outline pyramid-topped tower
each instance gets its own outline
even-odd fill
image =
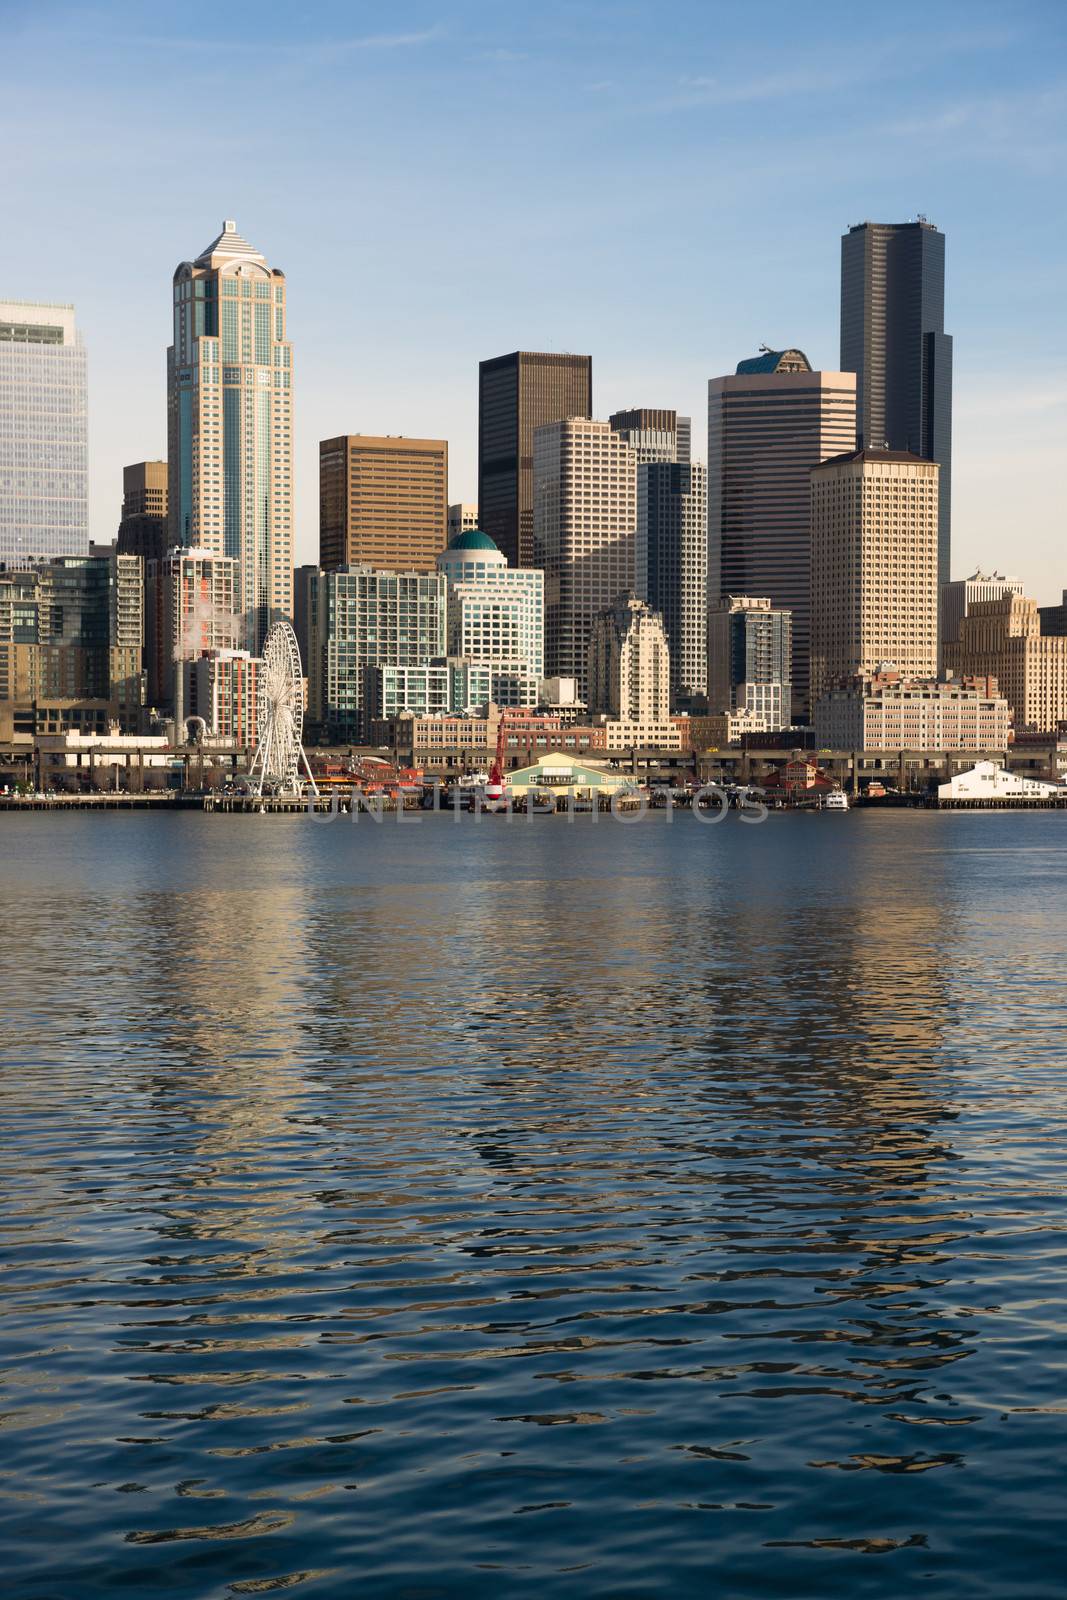
[[[273,621],[292,615],[292,351],[286,336],[286,278],[226,220],[219,235],[194,259],[181,262],[172,277],[174,342],[168,353],[168,493],[171,543],[239,561],[238,600],[243,645],[257,655]]]

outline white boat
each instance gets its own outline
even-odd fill
[[[845,812],[849,811],[849,803],[847,795],[841,790],[833,790],[824,797],[823,809],[830,811]]]

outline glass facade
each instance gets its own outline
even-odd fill
[[[591,356],[548,353],[516,352],[479,363],[479,516],[482,529],[494,540],[512,566],[534,566],[533,458],[535,430],[542,425],[571,417],[592,418]]]
[[[772,607],[766,597],[726,596],[709,612],[708,695],[712,712],[746,712],[764,719],[768,730],[790,726],[791,702],[792,618],[788,610]]]
[[[0,570],[0,698],[28,704],[41,700],[68,699],[107,701],[124,731],[137,731],[144,702],[142,659],[144,632],[142,561],[139,556],[110,551],[104,555],[62,557],[20,569]]]
[[[0,301],[0,560],[10,562],[89,553],[86,354],[75,326],[73,306]]]
[[[310,573],[308,579],[308,719],[331,738],[350,742],[362,737],[364,669],[381,666],[420,667],[446,654],[446,581],[443,575],[381,572],[365,567],[350,567],[335,571]]]
[[[235,223],[226,222],[219,237],[194,261],[181,263],[173,277],[174,343],[168,353],[170,500],[172,542],[238,561],[240,571],[238,604],[245,648],[257,656],[272,621],[292,613],[292,479],[291,348],[285,337],[285,279],[236,232]]]
[[[672,695],[705,693],[707,676],[706,653],[707,589],[707,473],[703,465],[656,461],[638,465],[637,531],[635,553],[635,585],[638,594],[663,616],[670,652]]]
[[[841,368],[857,374],[858,443],[869,448],[912,452],[940,466],[938,494],[938,561],[940,582],[950,582],[952,339],[944,330],[945,235],[923,219],[903,224],[862,223],[851,228],[841,241]]]

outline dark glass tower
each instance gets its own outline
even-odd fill
[[[670,649],[671,690],[675,703],[681,695],[704,694],[707,686],[707,474],[704,465],[687,461],[646,461],[637,466],[637,530],[635,552],[635,584],[638,594],[663,616]]]
[[[533,437],[536,427],[570,417],[592,418],[591,356],[519,351],[479,363],[479,524],[514,566],[533,565]]]
[[[857,373],[858,445],[908,451],[940,464],[938,548],[939,582],[950,580],[952,338],[944,332],[945,235],[923,218],[904,224],[861,223],[842,236],[841,313],[841,369]]]

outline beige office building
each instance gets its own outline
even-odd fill
[[[898,673],[888,673],[827,690],[816,702],[813,719],[818,746],[835,750],[988,752],[1006,750],[1010,735],[1011,715],[1009,706],[993,679],[931,680],[902,679]]]
[[[479,529],[478,506],[470,503],[453,503],[448,506],[446,534],[448,543],[462,533]]]
[[[632,592],[619,595],[615,603],[595,618],[589,650],[588,685],[590,711],[621,720],[642,723],[667,721],[670,709],[670,666],[669,649],[662,616]]]
[[[969,578],[942,583],[940,591],[939,637],[943,662],[945,646],[959,640],[962,621],[977,603],[999,598],[1006,594],[1023,595],[1023,584],[1021,579],[994,572],[986,573],[978,569]]]
[[[1038,607],[1031,598],[1006,593],[997,599],[975,603],[960,624],[960,640],[945,646],[946,667],[957,675],[994,675],[1014,714],[1015,728],[1051,732],[1067,720],[1067,636],[1041,634]]]
[[[434,572],[437,556],[446,545],[448,449],[446,440],[377,436],[349,435],[320,442],[320,567],[326,572],[357,565],[398,572]]]
[[[578,679],[580,698],[586,698],[588,654],[595,618],[634,586],[637,491],[635,452],[607,422],[572,417],[538,427],[534,434],[534,564],[545,572],[545,674]]]
[[[937,669],[938,593],[938,465],[907,452],[861,449],[823,463],[811,472],[811,538],[812,560],[811,615],[811,704],[831,685],[858,675],[870,676],[887,664],[906,678],[935,678]]]
[[[292,614],[292,351],[286,336],[286,288],[284,275],[237,233],[234,221],[227,220],[221,233],[194,261],[181,262],[173,276],[174,342],[168,352],[168,509],[171,543],[239,562],[238,611],[242,619],[243,645],[256,655],[272,621]]]

